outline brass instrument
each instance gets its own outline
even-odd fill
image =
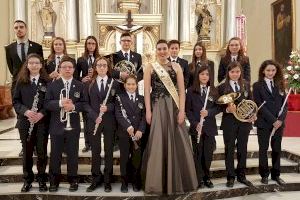
[[[136,66],[131,62],[127,60],[122,60],[120,61],[114,66],[113,67],[114,70],[121,72],[125,72],[129,74],[133,74],[136,75]],[[117,81],[123,83],[123,79],[122,81],[120,77]]]
[[[258,110],[258,108],[255,102],[251,100],[247,100],[243,99],[236,107],[236,112],[235,112],[232,114],[236,117],[235,118],[242,122],[249,122],[250,119],[257,114]],[[239,93],[228,93],[230,94],[223,95],[217,99],[217,104],[233,104],[235,100],[239,98],[241,94]]]
[[[60,121],[63,122],[67,122],[66,126],[64,130],[69,131],[73,129],[71,126],[70,121],[70,115],[71,113],[75,113],[77,111],[70,111],[66,112],[63,107],[62,109],[61,107],[60,114]],[[69,99],[69,93],[70,91],[69,87],[65,87],[61,89],[60,94],[60,101],[64,99],[64,91],[65,93],[65,99]]]

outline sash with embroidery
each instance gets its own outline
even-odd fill
[[[169,74],[165,69],[165,68],[161,66],[158,62],[154,62],[156,63],[152,63],[153,68],[164,85],[172,97],[177,107],[178,109],[179,107],[179,96],[175,86]]]

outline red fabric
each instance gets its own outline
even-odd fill
[[[287,137],[300,137],[300,111],[289,111],[286,118],[285,123],[284,136]]]
[[[300,94],[290,94],[288,98],[288,110],[291,111],[300,111]]]

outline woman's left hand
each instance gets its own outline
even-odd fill
[[[177,121],[180,126],[184,121],[185,117],[185,113],[181,111],[178,113],[178,116]]]

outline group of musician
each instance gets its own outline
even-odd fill
[[[162,178],[159,193],[168,194],[192,191],[204,187],[213,188],[210,169],[216,144],[215,136],[219,133],[215,116],[222,112],[221,131],[222,129],[225,148],[225,162],[227,174],[227,187],[233,187],[235,180],[248,186],[254,186],[246,177],[247,144],[253,122],[257,128],[259,151],[259,172],[262,184],[268,184],[268,177],[271,172],[271,178],[281,185],[285,183],[280,177],[281,143],[287,109],[284,102],[286,96],[282,68],[275,60],[265,60],[259,68],[258,81],[254,83],[251,90],[250,65],[249,59],[244,53],[241,40],[235,36],[228,43],[225,56],[221,58],[218,73],[218,86],[214,87],[214,62],[207,58],[205,45],[199,42],[194,45],[191,63],[179,57],[180,41],[174,40],[167,42],[159,41],[157,45],[158,69],[175,69],[179,88],[183,77],[182,87],[186,90],[185,94],[180,93],[178,110],[173,114],[179,117],[174,124],[165,124],[167,129],[177,126],[176,123],[181,124],[180,115],[182,108],[190,125],[190,129],[180,133],[190,134],[192,144],[189,148],[193,159],[190,173],[191,186],[177,188],[166,180],[171,176],[181,176],[174,171],[168,171],[166,166],[157,166],[162,177],[144,172],[143,166],[149,167],[150,155],[143,156],[144,150],[148,148],[147,139],[152,140],[152,133],[156,131],[148,111],[154,108],[155,100],[151,104],[145,103],[146,99],[138,93],[138,82],[143,80],[142,60],[141,55],[131,50],[132,39],[130,33],[123,33],[120,38],[121,50],[107,56],[100,56],[97,39],[93,36],[86,37],[83,56],[75,60],[68,56],[65,40],[60,37],[54,38],[51,45],[51,52],[48,58],[44,61],[41,45],[28,40],[26,22],[17,19],[13,26],[18,40],[6,47],[6,56],[9,69],[13,77],[12,91],[14,108],[18,116],[17,124],[23,149],[23,173],[24,183],[21,192],[29,192],[34,180],[33,165],[33,153],[36,148],[39,191],[58,191],[61,175],[62,154],[66,154],[68,183],[70,183],[69,191],[78,191],[78,161],[81,113],[82,115],[85,144],[83,152],[91,151],[92,155],[91,173],[92,181],[86,191],[90,193],[103,184],[105,192],[112,192],[111,184],[115,181],[113,175],[113,154],[115,146],[119,146],[120,156],[121,192],[128,193],[128,183],[132,183],[133,191],[139,191],[144,187],[146,193],[157,193],[146,185],[155,179]],[[245,99],[254,101],[258,106],[262,105],[258,113],[246,121],[240,121],[235,116],[238,104]],[[134,63],[136,74],[115,70],[114,66],[122,60]],[[232,104],[217,105],[218,98],[229,93],[237,93],[241,96]],[[47,148],[49,133],[51,147],[49,169],[49,189],[46,183],[48,178],[45,171],[48,163]],[[145,72],[145,76],[151,85],[156,80],[151,74],[158,73],[154,63],[150,75]],[[267,152],[270,144],[272,148],[272,167],[269,169]],[[159,63],[159,58],[163,56],[162,51],[168,51],[168,63]],[[101,172],[101,156],[102,144],[104,144],[104,171]],[[167,85],[163,85],[175,103],[176,99]],[[175,180],[185,183],[186,176]],[[234,157],[236,149],[237,167],[234,166]],[[174,148],[179,152],[181,147],[179,142]],[[152,151],[151,153],[162,154],[163,152]],[[154,150],[156,143],[151,143]],[[163,118],[160,125],[164,126]],[[275,129],[275,135],[270,133]],[[163,76],[169,76],[169,72]],[[167,137],[167,141],[173,140]]]

